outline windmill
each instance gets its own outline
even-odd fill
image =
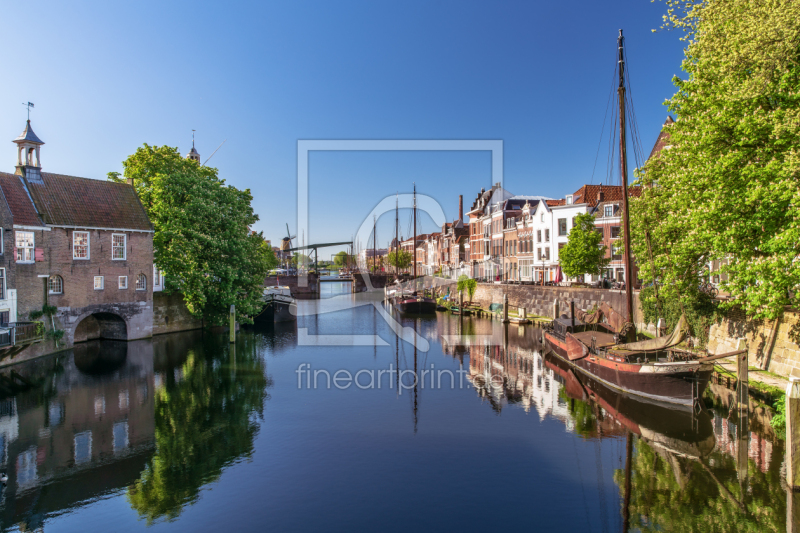
[[[292,236],[287,222],[286,226],[287,232],[287,236],[282,239],[281,248],[281,255],[283,256],[285,263],[289,256],[289,251],[292,247],[292,239],[296,239],[296,235]],[[285,268],[288,265],[284,264]]]

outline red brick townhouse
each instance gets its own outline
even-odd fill
[[[15,294],[12,322],[25,319],[31,311],[40,310],[46,304],[57,307],[56,326],[65,331],[63,339],[69,344],[95,338],[130,340],[152,336],[153,308],[153,227],[132,185],[43,172],[39,156],[43,143],[33,131],[29,120],[26,128],[14,142],[17,146],[17,166],[14,174],[0,172],[0,220],[3,226],[2,272]],[[5,312],[12,313],[12,305],[7,305]],[[4,310],[0,299],[0,319]]]

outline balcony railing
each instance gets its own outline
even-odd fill
[[[36,342],[42,339],[41,333],[37,333],[37,322],[18,322],[0,325],[0,348],[15,346]]]

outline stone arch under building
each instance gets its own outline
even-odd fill
[[[79,322],[75,329],[73,343],[83,342],[95,339],[128,340],[127,325],[124,319],[118,315],[107,312],[97,312],[86,316]]]

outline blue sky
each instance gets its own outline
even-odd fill
[[[191,129],[197,129],[197,147],[204,159],[228,139],[210,162],[231,185],[251,189],[260,222],[255,227],[275,242],[296,226],[297,139],[503,139],[505,187],[514,193],[562,197],[585,183],[605,183],[607,144],[605,140],[592,178],[615,62],[617,29],[624,28],[635,106],[644,149],[648,153],[668,112],[662,102],[675,92],[670,78],[679,73],[683,47],[676,32],[650,32],[660,25],[664,3],[641,0],[550,2],[84,2],[3,3],[4,25],[0,38],[6,82],[0,85],[0,140],[2,170],[13,171],[15,152],[11,141],[25,126],[25,101],[35,102],[31,124],[46,144],[42,150],[43,170],[102,179],[143,143],[176,146],[185,154],[191,146]],[[409,192],[415,180],[418,190],[439,199],[449,219],[456,218],[459,193],[468,207],[481,187],[491,186],[489,152],[399,153],[313,153],[310,160],[310,234],[305,240],[324,242],[348,240],[371,208],[388,193]],[[379,244],[393,236],[394,215],[385,216],[379,224]],[[402,213],[400,233],[407,234],[408,214]]]

